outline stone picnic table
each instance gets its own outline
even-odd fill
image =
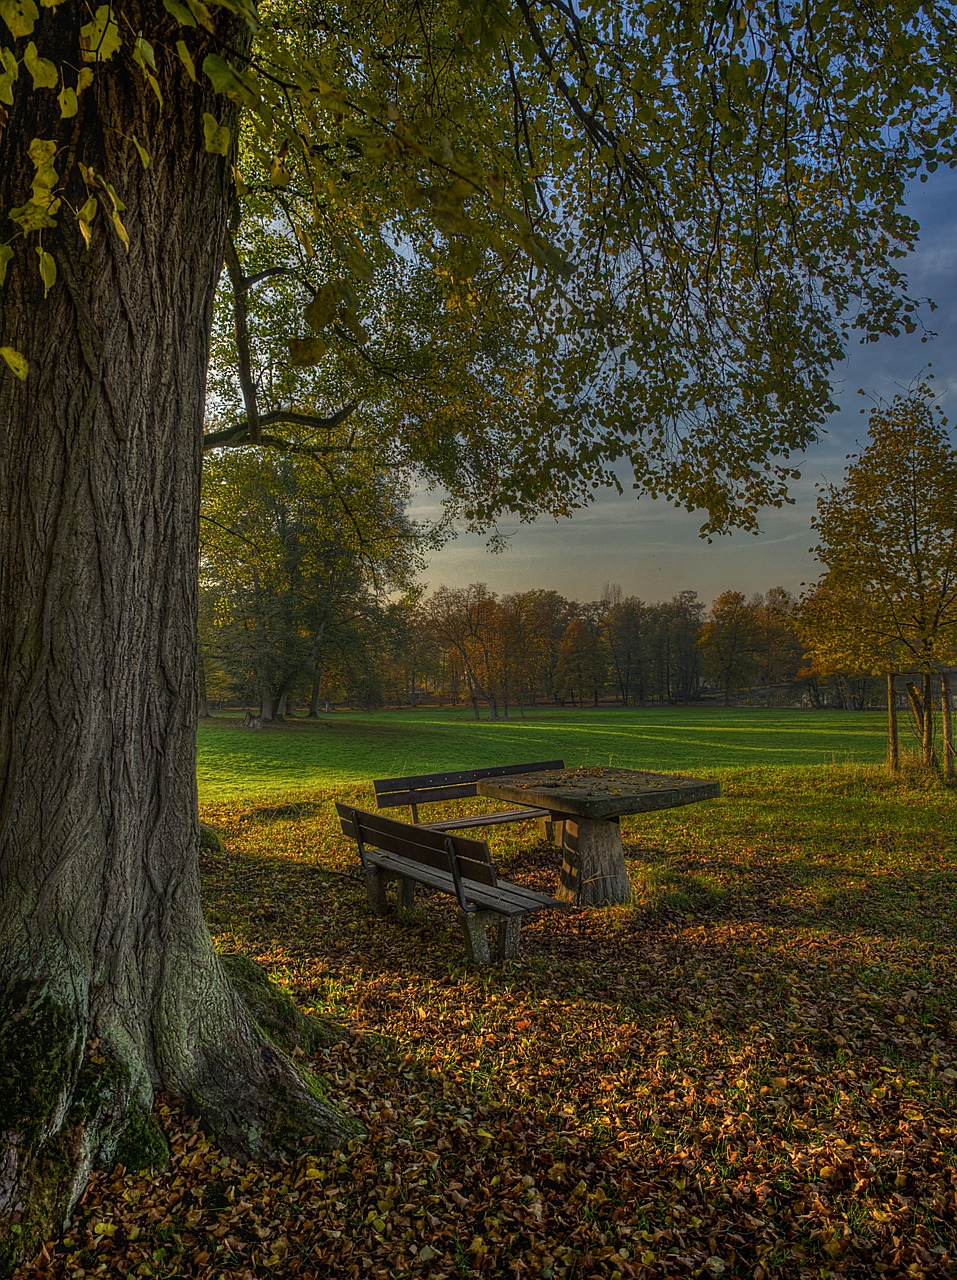
[[[631,901],[632,892],[625,864],[620,831],[620,815],[656,811],[719,797],[720,783],[676,774],[663,774],[608,767],[584,766],[578,768],[549,770],[484,779],[477,782],[478,793],[498,800],[550,809],[554,820],[562,822],[562,870],[556,897],[578,905],[604,905]]]

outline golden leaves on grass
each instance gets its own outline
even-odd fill
[[[828,890],[806,906],[811,843],[790,863],[786,822],[767,819],[745,854],[716,835],[702,852],[687,818],[654,828],[676,868],[713,873],[724,894],[686,910],[631,908],[542,915],[525,926],[521,960],[487,971],[467,970],[448,899],[429,899],[405,922],[374,919],[321,796],[313,806],[210,810],[203,815],[225,838],[226,850],[204,851],[206,901],[220,944],[259,959],[301,1004],[344,1022],[352,1035],[307,1060],[338,1100],[366,1126],[367,1138],[331,1155],[308,1150],[288,1164],[242,1166],[228,1158],[168,1099],[160,1110],[173,1150],[172,1170],[153,1179],[114,1171],[97,1175],[71,1228],[20,1276],[25,1280],[74,1280],[99,1274],[205,1280],[502,1277],[578,1280],[692,1276],[784,1280],[953,1276],[957,1209],[957,1020],[955,952],[948,935],[925,937],[909,928],[920,892],[954,874],[918,832],[900,855],[896,933],[862,927],[891,908],[832,890],[863,871],[852,853],[823,867]],[[505,874],[547,890],[556,855],[526,835],[496,836],[495,855]],[[653,854],[631,843],[624,835],[633,866]]]

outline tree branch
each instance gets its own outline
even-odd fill
[[[255,437],[248,419],[218,431],[204,433],[203,450],[204,454],[220,448],[260,444],[291,449],[305,450],[318,453],[356,451],[354,446],[341,444],[324,446],[312,449],[307,446],[298,446],[274,436],[263,437],[259,428],[280,424],[302,426],[316,430],[331,430],[346,420],[358,406],[357,401],[351,401],[333,414],[327,417],[305,414],[279,409],[258,417]]]

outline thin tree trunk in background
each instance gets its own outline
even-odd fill
[[[950,680],[948,673],[941,672],[941,705],[942,719],[944,777],[949,782],[953,782],[955,775],[955,749],[953,735],[953,723]]]
[[[198,714],[200,718],[210,718],[210,712],[207,694],[207,687],[205,670],[205,666],[201,656],[200,656],[197,663],[198,687]]]
[[[924,768],[929,772],[933,771],[936,767],[936,760],[934,748],[934,719],[933,706],[932,675],[927,671],[922,678],[922,698],[924,709],[924,717],[922,747],[922,752]]]
[[[899,741],[894,673],[888,673],[886,677],[887,719],[887,767],[891,773],[898,773],[900,768],[899,747]]]

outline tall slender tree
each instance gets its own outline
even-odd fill
[[[866,448],[850,459],[842,485],[827,485],[820,494],[814,526],[820,540],[815,553],[825,572],[803,601],[801,631],[818,665],[880,674],[913,673],[907,684],[925,768],[935,767],[933,681],[957,659],[957,455],[953,435],[928,386],[923,384],[872,411]],[[892,716],[894,699],[889,696],[887,705]]]

